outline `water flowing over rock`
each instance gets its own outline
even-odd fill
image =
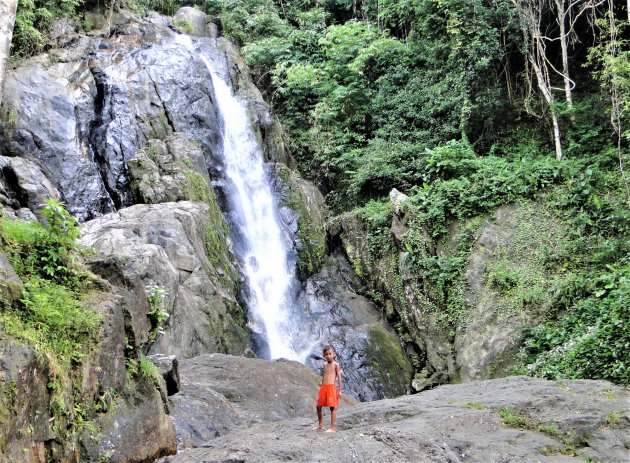
[[[211,59],[201,55],[211,76],[218,107],[223,123],[223,161],[225,172],[223,187],[227,201],[230,205],[231,220],[236,237],[236,253],[241,261],[247,287],[247,300],[250,317],[250,326],[264,345],[258,348],[261,354],[273,358],[303,359],[302,352],[308,348],[308,334],[300,330],[301,316],[294,308],[293,295],[297,282],[295,278],[295,263],[290,257],[280,225],[277,200],[272,193],[264,167],[262,147],[251,126],[246,104],[217,72]],[[178,36],[176,39],[194,51],[194,44],[188,36]]]

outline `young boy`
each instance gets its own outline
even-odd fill
[[[323,416],[322,407],[330,407],[331,415],[331,428],[325,432],[335,432],[336,409],[341,395],[342,382],[341,377],[341,370],[340,366],[334,359],[336,354],[332,345],[328,345],[323,350],[323,355],[327,363],[324,365],[323,370],[322,384],[318,395],[317,408],[318,426],[314,429],[323,429]],[[338,388],[335,388],[335,379],[337,380]]]

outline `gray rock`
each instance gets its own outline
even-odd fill
[[[100,429],[100,433],[92,433],[84,437],[81,442],[88,461],[99,461],[106,457],[110,463],[125,463],[137,461],[152,461],[162,456],[176,453],[176,439],[175,430],[171,417],[165,413],[165,405],[158,389],[152,384],[143,381],[131,386],[134,393],[129,397],[115,402],[110,412],[93,420],[93,425]]]
[[[408,196],[402,193],[395,188],[390,191],[389,196],[390,202],[395,214],[399,214],[402,212],[401,208],[403,203],[408,199]]]
[[[0,253],[0,306],[6,309],[9,308],[22,297],[23,283],[10,263],[6,253]]]
[[[237,300],[237,281],[228,243],[208,260],[205,240],[208,228],[214,224],[209,206],[200,203],[180,202],[151,205],[136,205],[84,224],[82,243],[97,250],[99,256],[93,259],[92,266],[96,272],[110,280],[121,278],[116,274],[120,271],[126,279],[142,286],[156,285],[167,290],[164,309],[170,316],[151,348],[151,353],[171,354],[183,358],[216,351],[238,354],[249,352],[249,335],[244,326],[244,312]],[[144,315],[145,337],[149,335],[150,326],[147,306]],[[113,260],[121,267],[110,270],[103,264]]]
[[[468,315],[459,321],[454,341],[455,356],[462,381],[503,376],[514,366],[516,355],[522,343],[522,331],[536,325],[546,311],[546,304],[551,304],[553,300],[552,289],[541,300],[526,304],[515,304],[509,293],[519,287],[527,286],[528,278],[541,278],[544,272],[534,261],[536,255],[545,252],[542,248],[556,249],[567,232],[563,222],[535,204],[528,202],[504,206],[492,213],[483,224],[469,258],[465,276],[467,285],[466,300],[470,308]],[[499,277],[507,280],[497,285],[492,279],[498,273]],[[506,284],[514,286],[506,290],[501,284]]]
[[[96,89],[94,81],[86,62],[60,63],[52,68],[44,69],[41,63],[34,62],[29,65],[15,69],[8,77],[3,105],[14,118],[12,122],[10,117],[0,122],[1,153],[7,156],[27,158],[37,162],[45,176],[61,193],[71,212],[81,219],[89,218],[92,211],[111,210],[111,201],[103,186],[88,138],[89,123],[94,119],[92,105]],[[38,202],[20,204],[35,211],[40,207]],[[27,178],[29,173],[16,174]]]
[[[317,341],[306,364],[316,369],[321,368],[322,348],[328,344],[333,344],[337,353],[337,359],[343,370],[344,389],[346,393],[360,400],[372,400],[401,395],[407,393],[411,380],[412,368],[395,334],[384,321],[382,315],[374,304],[364,297],[356,294],[353,270],[342,256],[334,255],[319,273],[308,279],[299,300],[307,317],[304,326],[304,333],[310,333]]]
[[[405,346],[407,353],[416,358],[414,367],[418,369],[426,369],[428,373],[422,382],[416,381],[416,386],[429,387],[444,383],[457,376],[457,371],[449,334],[437,321],[438,310],[424,293],[426,283],[422,280],[422,275],[415,274],[409,269],[408,250],[397,248],[382,250],[378,258],[371,258],[369,248],[369,235],[367,225],[363,219],[353,213],[347,213],[335,219],[328,228],[329,233],[335,232],[332,241],[339,240],[355,272],[361,276],[363,281],[368,283],[367,290],[384,298],[381,309],[387,318],[392,320],[398,324],[406,339]],[[394,244],[398,233],[398,242],[406,230],[405,217],[398,216],[395,225]]]
[[[213,37],[208,32],[207,28],[208,18],[206,14],[197,8],[189,7],[183,7],[178,10],[173,17],[173,24],[184,32],[195,36],[204,37],[204,36]]]
[[[44,175],[58,191],[71,213],[83,221],[135,203],[129,171],[129,161],[153,139],[165,140],[177,131],[187,139],[198,141],[205,160],[197,169],[203,176],[210,172],[213,181],[221,178],[221,120],[217,112],[211,78],[203,59],[174,40],[174,34],[163,17],[152,14],[144,18],[122,11],[113,15],[109,24],[87,36],[76,36],[62,49],[29,59],[7,75],[6,89],[0,113],[0,155],[29,159],[38,163]],[[230,82],[237,83],[244,99],[248,102],[254,128],[265,148],[268,159],[294,164],[285,147],[279,123],[253,84],[248,71],[236,48],[225,39],[200,38],[195,43],[196,49],[214,66],[217,73]],[[0,191],[0,199],[14,208],[28,207],[35,211],[39,203],[21,201],[16,194],[6,194]],[[204,13],[185,7],[180,13],[200,27],[207,22]]]
[[[0,449],[0,460],[9,463],[40,462],[39,456],[43,454],[46,442],[59,436],[51,427],[50,415],[48,411],[50,396],[46,386],[49,370],[45,362],[40,361],[33,349],[7,337],[0,328]]]
[[[27,208],[38,213],[45,203],[48,198],[60,200],[60,194],[48,179],[39,166],[34,162],[24,158],[9,158],[4,156],[0,156],[0,193],[3,204],[17,211]],[[24,212],[20,212],[21,218],[28,220],[32,218],[32,213],[29,215]]]
[[[320,379],[308,368],[297,362],[282,360],[273,361],[216,354],[210,354],[182,361],[180,365],[182,391],[169,398],[171,412],[181,447],[194,447],[216,437],[240,430],[255,423],[264,423],[302,416],[309,416],[312,423],[316,421],[315,408]],[[344,398],[340,405],[347,406],[353,402]]]
[[[331,435],[311,430],[312,418],[308,415],[278,422],[255,424],[209,441],[198,448],[185,451],[164,460],[172,463],[223,462],[275,462],[286,461],[311,462],[421,462],[452,463],[475,462],[545,463],[582,462],[587,458],[610,463],[624,463],[628,461],[630,421],[627,416],[628,391],[602,381],[577,381],[555,382],[523,377],[510,378],[445,386],[411,396],[340,407],[337,420],[338,433]],[[499,412],[508,408],[529,423],[522,427],[512,427],[504,423]],[[620,413],[624,415],[617,424],[610,423],[607,417]],[[573,439],[574,449],[565,445]]]
[[[148,357],[158,368],[165,382],[167,389],[167,395],[172,395],[180,391],[181,385],[179,370],[179,363],[177,359],[174,355],[155,354]]]
[[[150,140],[148,146],[138,151],[128,163],[129,175],[134,193],[141,202],[151,204],[184,200],[200,200],[214,195],[211,190],[207,166],[202,152],[198,144],[192,142],[181,135],[176,133],[164,141],[157,139]]]

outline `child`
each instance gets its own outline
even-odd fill
[[[336,354],[333,346],[329,345],[323,349],[323,355],[327,363],[324,365],[323,370],[322,384],[320,388],[317,404],[317,408],[318,424],[315,429],[323,429],[323,418],[322,407],[330,407],[331,413],[331,428],[325,432],[335,432],[336,409],[341,395],[342,382],[341,377],[341,370],[340,366],[334,359]],[[335,379],[337,380],[338,388],[335,388]]]

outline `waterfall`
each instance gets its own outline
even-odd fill
[[[223,120],[223,159],[226,179],[226,196],[242,242],[238,252],[243,267],[248,290],[247,300],[249,315],[249,324],[253,331],[263,336],[268,345],[270,357],[304,361],[310,349],[305,336],[299,331],[299,316],[296,312],[295,296],[291,296],[291,287],[296,284],[295,265],[288,257],[289,253],[281,228],[277,203],[272,192],[264,167],[262,148],[252,129],[246,104],[219,75],[208,58],[194,49],[191,37],[177,34],[176,41],[198,55],[204,61],[211,77],[218,108]]]

